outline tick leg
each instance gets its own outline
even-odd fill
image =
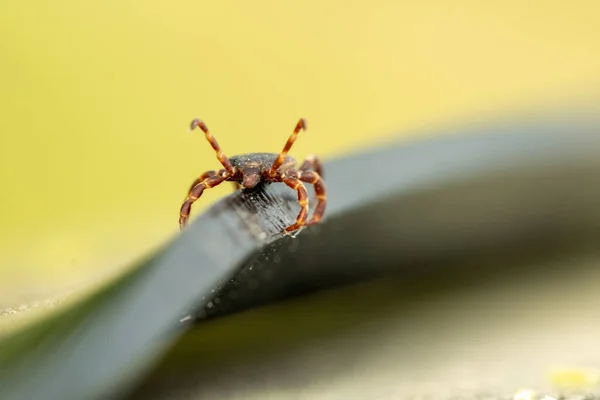
[[[268,174],[270,176],[274,176],[277,174],[277,170],[280,168],[284,161],[287,154],[295,141],[300,130],[306,129],[306,122],[304,118],[301,118],[298,122],[293,132],[286,143],[283,149],[273,164]]]
[[[317,156],[313,155],[309,155],[302,164],[299,169],[301,171],[305,171],[312,170],[316,171],[318,175],[322,178],[324,177],[321,163]]]
[[[218,159],[228,173],[232,175],[234,172],[233,168],[229,160],[222,151],[219,145],[214,137],[210,132],[204,122],[199,119],[195,119],[191,122],[190,131],[197,127],[201,129],[204,133],[206,138],[212,147],[215,151]]]
[[[193,187],[186,199],[183,203],[180,210],[180,219],[179,217],[180,230],[184,228],[188,220],[191,209],[192,204],[201,196],[204,190],[218,185],[224,181],[225,177],[218,175],[214,175],[209,177],[208,177]]]
[[[317,204],[313,213],[313,215],[309,222],[306,223],[307,226],[312,225],[317,223],[321,220],[323,215],[325,211],[327,201],[325,185],[324,186],[323,180],[318,172],[312,171],[299,171],[298,175],[300,180],[307,183],[312,184],[314,187],[317,199]]]
[[[188,195],[189,195],[194,187],[206,179],[206,178],[218,175],[219,176],[223,176],[226,172],[226,170],[222,169],[218,171],[208,171],[204,173],[193,182],[188,191]]]
[[[217,175],[216,171],[208,171],[199,176],[191,185],[188,191],[188,195],[190,194],[193,188],[201,182],[205,180],[206,178]]]
[[[306,220],[308,213],[309,208],[308,201],[308,196],[307,191],[303,183],[298,179],[294,177],[283,177],[282,181],[288,186],[293,189],[297,191],[298,195],[298,203],[300,204],[301,208],[296,220],[295,224],[289,226],[284,230],[287,232],[291,232],[296,230],[300,228],[305,225]]]

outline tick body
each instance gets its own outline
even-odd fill
[[[297,230],[304,226],[316,224],[322,219],[326,206],[326,191],[322,176],[322,165],[316,156],[309,156],[299,168],[295,159],[287,154],[295,141],[300,131],[306,129],[306,123],[304,119],[299,120],[293,132],[286,143],[281,153],[252,153],[234,156],[229,159],[221,150],[216,140],[207,127],[200,119],[194,119],[191,124],[190,129],[200,128],[204,133],[206,138],[216,153],[217,158],[224,168],[216,171],[208,171],[199,176],[192,184],[186,198],[181,207],[179,220],[180,228],[184,229],[190,214],[192,204],[199,198],[206,189],[216,186],[226,181],[234,182],[247,189],[255,187],[258,183],[271,183],[278,182],[283,183],[297,192],[301,208],[294,224],[287,227],[285,231],[289,233]],[[317,203],[311,219],[307,221],[309,209],[309,202],[305,182],[314,186],[317,199]]]

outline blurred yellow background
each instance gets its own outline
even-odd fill
[[[178,232],[177,220],[180,204],[191,181],[203,171],[220,167],[213,152],[199,132],[186,133],[191,118],[202,117],[228,155],[256,151],[279,152],[299,117],[306,117],[309,130],[299,138],[292,152],[299,159],[313,152],[327,158],[413,128],[436,126],[573,95],[600,90],[599,1],[405,1],[381,0],[359,1],[184,1],[174,2],[115,0],[90,2],[70,0],[29,2],[4,0],[0,4],[0,183],[0,307],[36,299],[104,277]],[[207,192],[192,210],[194,215],[232,189],[230,185]]]

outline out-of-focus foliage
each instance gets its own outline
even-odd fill
[[[188,186],[199,173],[219,166],[212,150],[199,133],[186,134],[189,121],[196,116],[204,119],[227,154],[255,151],[279,151],[299,117],[307,117],[309,130],[296,143],[293,154],[301,158],[313,151],[326,157],[366,145],[397,129],[444,123],[468,116],[493,113],[541,99],[551,99],[599,88],[600,54],[597,25],[600,3],[592,1],[540,1],[464,2],[352,1],[313,0],[304,2],[246,1],[197,2],[121,1],[84,2],[72,0],[31,2],[5,0],[0,3],[0,180],[2,187],[0,206],[0,308],[31,299],[42,298],[73,285],[97,278],[177,231],[178,208]],[[194,209],[194,213],[232,189],[229,185],[208,192]]]

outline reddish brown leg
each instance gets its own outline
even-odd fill
[[[198,184],[203,181],[207,178],[213,176],[217,174],[216,171],[208,171],[199,176],[191,185],[188,191],[187,195],[189,195],[194,187]]]
[[[305,119],[301,118],[298,122],[293,132],[286,143],[283,149],[273,164],[268,174],[270,176],[274,176],[277,174],[277,170],[280,168],[293,144],[297,138],[297,136],[300,130],[306,129],[306,123]]]
[[[322,178],[324,177],[322,169],[322,165],[320,161],[317,156],[313,155],[309,155],[302,164],[299,169],[301,171],[305,171],[312,170],[316,171],[318,175]]]
[[[307,226],[312,225],[317,223],[321,220],[323,215],[325,211],[327,200],[326,195],[326,191],[325,186],[321,177],[317,172],[313,171],[299,171],[299,179],[304,182],[312,184],[314,186],[317,199],[317,204],[313,213],[313,215],[310,221],[306,223]]]
[[[301,181],[294,177],[282,177],[282,182],[291,188],[297,191],[298,195],[298,201],[301,207],[301,209],[294,224],[286,228],[286,232],[291,232],[296,230],[300,228],[305,225],[306,220],[308,213],[309,208],[308,203],[308,196],[307,191],[304,185]]]
[[[209,177],[216,176],[214,175],[222,176],[224,175],[226,171],[225,169],[222,169],[218,171],[208,171],[204,173],[198,178],[193,182],[188,191],[188,195],[189,195],[194,187],[204,180]]]
[[[218,175],[214,175],[205,179],[193,187],[183,204],[182,204],[180,212],[179,225],[180,223],[180,229],[184,228],[188,220],[191,209],[192,204],[200,197],[205,189],[211,188],[217,186],[225,180],[225,177]]]
[[[209,131],[207,127],[204,122],[199,119],[195,119],[191,122],[190,131],[197,127],[199,127],[204,133],[206,138],[212,147],[215,151],[218,159],[225,169],[229,174],[233,174],[233,168],[229,160],[222,151],[215,138]]]

